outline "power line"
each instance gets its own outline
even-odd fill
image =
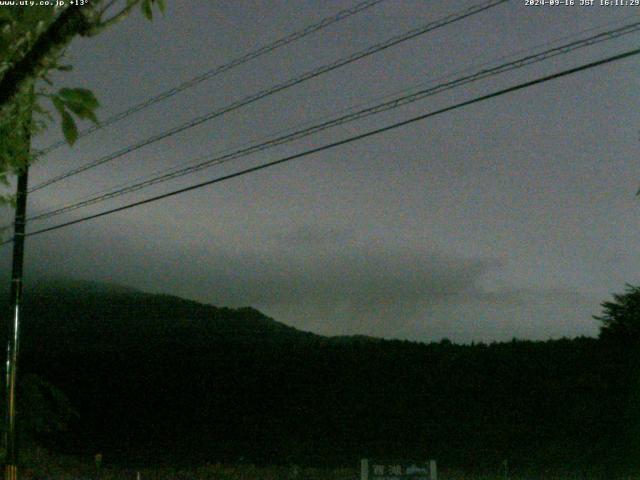
[[[619,54],[553,74],[545,76],[487,94],[434,111],[430,112],[396,123],[314,148],[276,160],[203,182],[125,205],[102,212],[31,232],[24,236],[32,236],[56,230],[87,221],[167,198],[173,196],[251,173],[334,148],[370,137],[408,125],[419,121],[474,104],[552,80],[567,76],[572,74],[640,54],[640,48]],[[0,244],[4,245],[12,242],[13,238]]]
[[[523,67],[591,45],[636,32],[640,30],[640,21],[616,29],[601,33],[511,61],[491,68],[483,69],[473,74],[465,76],[366,108],[259,143],[185,167],[173,167],[145,180],[90,197],[58,208],[29,217],[28,221],[42,220],[104,201],[201,170],[252,154],[269,148],[303,138],[327,129],[399,107],[457,87]]]
[[[441,19],[413,29],[323,66],[239,100],[231,104],[193,119],[183,124],[112,153],[79,167],[70,170],[32,187],[29,194],[55,183],[131,153],[139,149],[164,139],[259,100],[361,59],[434,30],[487,10],[510,0],[489,0],[489,1],[476,5],[457,13],[449,15]]]
[[[218,75],[296,41],[340,21],[349,18],[386,0],[366,0],[350,8],[342,10],[317,22],[239,57],[205,72],[169,89],[149,98],[94,125],[79,132],[78,138],[86,136],[105,127],[125,119],[131,115],[195,86]],[[48,145],[37,153],[41,157],[66,144],[63,140]]]
[[[365,102],[338,110],[329,115],[324,115],[314,121],[330,119],[332,115],[356,111],[376,100],[386,100],[408,92],[413,92],[418,88],[451,78],[498,62],[512,58],[518,54],[526,54],[547,46],[556,44],[561,41],[573,39],[579,35],[595,31],[622,23],[618,20],[589,28],[547,41],[529,48],[518,50],[510,54],[497,57],[485,62],[467,67],[463,69],[433,78],[426,82],[423,81],[395,92],[377,96]],[[26,219],[31,221],[43,219],[85,206],[96,203],[100,197],[113,195],[122,192],[122,194],[130,193],[127,189],[134,188],[141,183],[154,179],[167,173],[176,172],[185,167],[172,167],[156,172],[152,177],[144,176],[88,194],[76,199],[70,204],[62,204],[50,210],[37,213]],[[586,45],[579,45],[575,48],[590,45],[635,32],[637,24],[629,24],[620,28],[609,30],[600,34],[556,48],[566,48],[577,43],[592,41]],[[271,140],[274,135],[278,135],[295,133],[295,129],[290,128],[280,129],[253,141],[249,141],[218,151],[215,155],[223,155],[230,152],[236,152],[244,147],[254,145],[257,140],[260,145]],[[302,123],[298,123],[298,127],[306,127],[314,124],[313,119]],[[201,159],[190,161],[192,165],[200,164]],[[550,52],[555,49],[553,48],[535,55],[540,55]],[[640,15],[634,15],[629,18],[638,18]],[[597,39],[602,36],[608,36],[608,38]],[[516,60],[510,63],[520,61]]]

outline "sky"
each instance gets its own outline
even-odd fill
[[[445,338],[464,343],[597,335],[600,304],[629,284],[639,284],[640,242],[638,232],[640,127],[640,57],[632,57],[465,107],[346,145],[126,211],[28,238],[25,285],[50,275],[111,282],[229,307],[252,306],[287,325],[325,335],[365,335],[430,342]],[[438,83],[492,65],[637,21],[640,6],[529,6],[522,0],[512,0],[308,81],[31,194],[28,212],[38,213],[155,172],[269,138],[309,122],[317,123],[355,106],[372,105],[397,94]],[[74,72],[54,75],[55,85],[91,88],[101,102],[101,119],[348,7],[356,1],[268,0],[168,1],[167,13],[149,22],[138,12],[96,38],[74,40],[66,55]],[[401,33],[482,2],[469,1],[385,0],[376,6],[178,94],[46,156],[31,168],[31,185]],[[31,231],[257,165],[637,47],[639,32],[433,96],[412,104],[106,202],[30,225]],[[34,139],[34,147],[43,147],[62,138],[58,124]],[[0,259],[7,272],[11,250],[5,247]]]

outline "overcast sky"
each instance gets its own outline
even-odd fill
[[[154,292],[169,293],[217,305],[253,306],[288,325],[326,335],[360,334],[425,341],[447,338],[461,342],[596,335],[599,304],[629,283],[640,284],[639,198],[640,57],[633,57],[458,110],[335,149],[127,211],[27,239],[26,284],[46,274],[115,282]],[[44,211],[104,189],[243,144],[255,142],[303,124],[335,116],[339,111],[418,87],[488,62],[492,65],[547,47],[637,21],[640,7],[525,6],[525,0],[514,0],[321,76],[33,194],[29,200],[30,213]],[[101,102],[100,119],[354,4],[356,0],[226,0],[168,1],[167,14],[149,23],[138,12],[97,38],[75,40],[67,53],[75,71],[54,77],[58,85],[92,88]],[[179,94],[81,140],[72,148],[57,149],[32,169],[32,185],[173,126],[400,33],[478,3],[470,1],[386,0],[377,6]],[[31,229],[68,220],[252,166],[544,75],[638,47],[639,34],[633,34],[432,97],[402,108],[219,166],[115,200],[32,225]],[[35,146],[44,146],[61,137],[58,125],[36,139]],[[7,247],[2,252],[5,267],[11,255]]]

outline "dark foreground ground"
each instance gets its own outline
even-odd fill
[[[280,480],[360,480],[360,472],[356,464],[351,468],[315,468],[299,466],[258,466],[250,464],[233,465],[207,464],[197,467],[184,468],[168,467],[149,467],[141,468],[107,465],[102,465],[98,470],[93,459],[77,457],[54,455],[43,449],[36,449],[23,452],[18,477],[25,480],[126,480]],[[640,473],[623,475],[615,475],[605,470],[572,472],[546,471],[542,468],[536,472],[505,472],[498,467],[495,472],[475,473],[461,471],[440,466],[438,470],[438,480],[640,480]]]

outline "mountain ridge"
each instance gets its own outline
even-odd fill
[[[20,375],[34,374],[64,391],[80,416],[67,435],[63,431],[47,438],[53,448],[90,455],[101,452],[118,462],[144,464],[198,462],[234,462],[241,456],[257,463],[280,463],[352,465],[361,457],[437,457],[442,464],[492,468],[507,458],[514,468],[540,462],[561,467],[568,464],[600,465],[607,461],[623,465],[620,459],[640,423],[630,399],[636,398],[629,352],[593,338],[458,345],[445,341],[428,343],[378,339],[364,336],[325,337],[284,325],[251,308],[228,309],[163,294],[150,294],[123,288],[70,283],[61,289],[41,284],[25,292]]]
[[[306,340],[314,339],[321,342],[353,343],[394,341],[362,334],[346,335],[322,335],[296,328],[274,319],[252,306],[232,307],[218,306],[166,293],[148,292],[137,288],[115,283],[75,279],[65,277],[49,276],[24,286],[23,307],[26,317],[42,318],[40,307],[46,303],[60,305],[59,296],[67,297],[64,303],[70,303],[69,298],[81,305],[92,301],[98,308],[106,303],[119,304],[126,300],[133,300],[144,303],[152,307],[164,304],[171,307],[173,316],[176,311],[191,309],[196,321],[206,321],[207,312],[211,317],[210,322],[225,320],[232,322],[241,322],[250,323],[253,327],[266,333],[275,333],[297,335]],[[4,289],[2,303],[8,303],[8,290]],[[47,313],[45,317],[52,318]],[[223,341],[229,341],[226,336]]]

